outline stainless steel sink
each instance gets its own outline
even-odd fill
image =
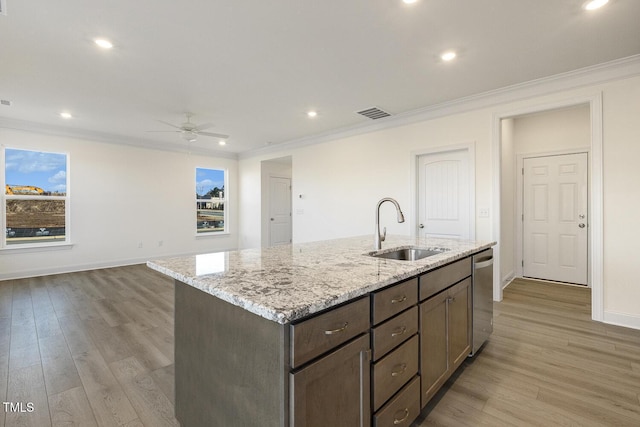
[[[445,252],[447,249],[439,248],[428,249],[422,248],[414,248],[411,247],[407,248],[400,248],[392,250],[378,251],[369,253],[370,256],[380,258],[408,261],[414,261],[418,260]]]

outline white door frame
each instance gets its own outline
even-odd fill
[[[524,188],[524,177],[522,173],[517,173],[516,196],[516,239],[515,243],[516,247],[516,277],[523,277],[523,268],[522,264],[523,256],[523,244],[524,240],[523,229],[523,223],[520,219],[523,217],[524,209],[524,196],[523,192]],[[523,153],[517,154],[517,167],[516,171],[522,171],[524,166],[524,159],[531,158],[587,153],[589,161],[590,157],[590,147],[579,147],[570,149],[546,152],[530,153]],[[587,169],[587,194],[591,195],[591,177],[590,164],[588,160]],[[588,266],[587,277],[587,286],[591,288],[591,277],[589,268]],[[590,253],[588,251],[587,261],[589,267],[591,263]],[[590,212],[587,212],[587,223],[590,227]],[[590,233],[587,233],[587,244],[590,248]]]
[[[409,225],[411,223],[411,237],[415,238],[419,235],[418,231],[419,215],[419,187],[418,183],[419,171],[419,158],[424,155],[440,154],[448,152],[461,151],[467,151],[469,162],[469,202],[470,234],[470,240],[474,240],[476,228],[475,219],[476,219],[475,208],[475,141],[448,146],[432,147],[411,152],[410,188],[411,200]]]
[[[492,234],[494,240],[498,242],[494,252],[494,300],[501,301],[503,297],[500,273],[500,232],[501,220],[500,216],[501,198],[500,190],[501,186],[501,119],[513,118],[521,115],[580,105],[588,104],[590,108],[590,121],[591,139],[589,165],[591,188],[589,206],[590,217],[589,226],[590,256],[589,274],[592,290],[592,319],[598,321],[604,321],[603,274],[603,142],[602,92],[598,92],[590,96],[571,98],[548,104],[525,107],[518,110],[495,113],[493,117],[492,135],[493,179],[493,206],[494,218]]]

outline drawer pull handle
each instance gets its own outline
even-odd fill
[[[406,301],[407,299],[406,295],[402,295],[401,297],[396,297],[391,300],[391,302],[392,304],[399,303]]]
[[[400,367],[401,368],[397,371],[395,371],[391,372],[391,376],[394,377],[398,376],[402,374],[406,371],[407,367],[407,363],[403,363],[399,365]]]
[[[408,408],[403,409],[404,415],[405,416],[399,419],[398,418],[394,418],[393,424],[396,425],[400,424],[407,420],[409,417],[409,413],[410,415]]]
[[[391,333],[391,337],[394,337],[402,335],[406,332],[407,329],[406,326],[402,326]]]
[[[341,328],[330,330],[326,330],[323,332],[327,335],[331,335],[343,332],[345,331],[348,325],[348,322],[345,322],[343,326]]]

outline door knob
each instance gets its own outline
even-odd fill
[[[419,228],[422,229],[424,228],[424,225],[423,224],[419,224]]]
[[[581,223],[577,226],[579,226],[579,228],[585,228],[585,224],[583,223]]]

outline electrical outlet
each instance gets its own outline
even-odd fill
[[[479,217],[484,218],[488,218],[489,216],[489,208],[480,208],[479,211]]]
[[[162,247],[163,245],[163,240],[159,240],[158,243],[158,247]]]
[[[138,247],[139,248],[143,248],[143,242],[139,242]]]

